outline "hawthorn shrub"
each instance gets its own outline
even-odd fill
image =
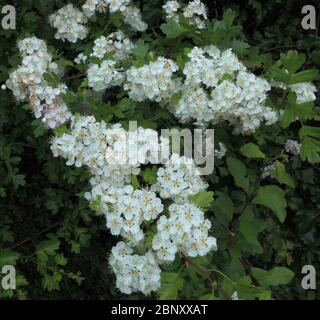
[[[0,181],[1,213],[0,248],[0,265],[15,264],[17,272],[17,290],[0,290],[1,298],[26,299],[280,299],[317,299],[318,293],[301,288],[301,268],[307,264],[319,266],[319,188],[320,130],[316,93],[320,60],[320,44],[317,32],[300,28],[302,1],[206,1],[206,12],[199,2],[173,1],[119,1],[107,6],[103,0],[97,7],[89,1],[11,1],[17,12],[17,30],[0,30],[1,82],[6,84],[1,92]],[[148,146],[150,135],[162,129],[177,129],[206,127],[215,129],[216,156],[214,173],[198,178],[193,162],[188,164],[188,171],[178,162],[161,168],[142,160],[140,169],[110,165],[105,158],[105,141],[118,129],[125,134],[130,120],[138,121],[143,143]],[[135,209],[134,219],[128,218],[129,205]],[[127,221],[140,220],[132,226]],[[193,216],[188,223],[186,212]],[[168,171],[173,179],[165,178]]]

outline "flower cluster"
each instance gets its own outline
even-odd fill
[[[167,19],[171,19],[179,23],[179,15],[182,14],[186,18],[188,18],[191,25],[195,25],[199,29],[204,29],[206,25],[205,26],[205,21],[208,19],[206,6],[199,0],[193,0],[188,3],[188,5],[182,7],[178,1],[167,1],[163,8],[165,11]]]
[[[115,203],[111,204],[105,213],[106,217],[107,225],[113,235],[120,235],[127,240],[131,241],[133,243],[137,243],[145,237],[140,227],[144,221],[151,221],[157,218],[159,214],[163,211],[163,205],[160,198],[158,198],[154,192],[143,190],[133,190],[133,187],[127,186],[125,193],[120,195]]]
[[[276,168],[274,163],[273,163],[269,165],[264,167],[262,173],[261,177],[263,178],[261,179],[264,179],[268,177],[275,178],[276,174]]]
[[[106,12],[108,8],[111,13],[118,11],[123,12],[129,4],[130,4],[131,0],[87,0],[82,7],[83,10],[88,17],[90,17],[95,14],[96,10],[98,12]]]
[[[138,68],[132,66],[126,73],[126,83],[124,84],[124,88],[128,93],[130,98],[135,101],[143,101],[147,99],[158,102],[168,102],[173,94],[179,90],[180,86],[180,81],[177,79],[173,79],[173,74],[178,70],[178,66],[174,61],[161,57],[160,56],[157,60],[148,64]]]
[[[106,12],[107,8],[111,13],[118,12],[123,13],[125,23],[131,26],[134,30],[144,32],[147,28],[147,24],[143,22],[140,10],[136,7],[131,4],[131,0],[87,0],[82,7],[85,14],[89,17],[93,16],[96,11],[101,12]]]
[[[215,157],[216,157],[221,160],[226,155],[227,151],[227,150],[226,146],[222,143],[220,141],[219,145],[219,149],[215,149]]]
[[[18,47],[22,57],[22,62],[15,71],[11,73],[9,78],[6,82],[6,86],[12,91],[17,100],[22,101],[28,101],[37,119],[42,117],[42,121],[50,128],[55,128],[63,124],[69,119],[71,115],[64,101],[59,95],[66,92],[66,86],[61,84],[54,88],[44,80],[44,75],[49,72],[57,75],[59,71],[58,65],[52,61],[52,57],[48,52],[45,42],[34,37],[26,38],[18,42]]]
[[[57,29],[55,36],[56,39],[60,39],[64,42],[66,40],[73,43],[77,42],[78,39],[82,40],[85,39],[88,33],[88,29],[85,25],[88,20],[86,16],[79,9],[75,8],[71,3],[59,9],[56,13],[55,13],[49,17],[49,21],[53,27]]]
[[[74,61],[76,64],[85,63],[87,61],[88,57],[89,56],[87,56],[82,53],[80,53],[74,60]]]
[[[147,293],[160,287],[160,263],[168,261],[172,261],[176,253],[181,252],[189,256],[205,255],[211,250],[216,248],[215,238],[209,236],[208,232],[211,226],[209,220],[205,219],[202,211],[190,202],[190,196],[206,189],[207,185],[201,178],[193,160],[173,154],[170,158],[162,149],[169,146],[168,138],[158,138],[157,131],[142,128],[126,131],[118,124],[108,127],[104,121],[97,122],[94,117],[86,116],[73,116],[71,123],[70,130],[53,139],[51,147],[54,156],[61,156],[67,160],[67,165],[84,166],[88,167],[92,176],[90,180],[91,186],[91,191],[85,194],[85,198],[90,201],[94,208],[105,215],[107,227],[113,235],[120,235],[127,243],[120,242],[112,251],[110,263],[117,276],[117,287],[124,293],[139,291]],[[159,168],[157,172],[158,181],[148,189],[134,189],[130,183],[131,177],[139,174],[141,165],[150,163],[160,163],[159,150],[167,161],[164,168]],[[152,243],[153,250],[149,251],[144,255],[133,255],[133,247],[147,248],[146,239],[144,232],[158,218],[157,228],[158,232]],[[169,221],[172,225],[170,241],[166,238],[167,234],[162,230],[162,224],[167,218],[162,214],[165,208],[162,199],[172,200],[169,209],[170,216]],[[170,252],[170,260],[164,253],[164,245],[173,242],[174,228],[181,228],[174,241],[174,251],[172,246],[167,248]],[[158,249],[157,245],[158,237],[162,241]],[[134,158],[135,162],[131,163]]]
[[[177,202],[182,202],[187,201],[189,197],[198,193],[206,189],[208,186],[201,178],[198,168],[195,165],[193,160],[185,157],[180,157],[174,153],[164,167],[160,168],[157,173],[157,183],[152,186],[153,190],[154,190],[160,193],[161,198],[166,199],[170,198]]]
[[[157,223],[157,229],[158,233],[153,237],[152,248],[156,253],[159,260],[164,262],[169,261],[173,261],[177,252],[180,252],[192,257],[207,255],[211,250],[216,250],[216,238],[208,236],[208,232],[211,227],[211,222],[207,219],[205,219],[204,214],[201,210],[191,203],[177,204],[175,203],[169,206],[169,217],[161,216]]]
[[[302,82],[304,83],[300,83],[294,84],[289,86],[292,91],[296,93],[297,97],[297,103],[302,104],[300,103],[310,102],[316,100],[315,91],[316,93],[317,89],[312,83],[308,82]]]
[[[145,22],[142,21],[142,18],[140,10],[137,7],[133,6],[127,6],[124,12],[123,12],[125,19],[124,21],[134,29],[137,31],[142,32],[146,30],[148,26]]]
[[[111,87],[120,85],[124,81],[124,77],[123,73],[116,68],[116,61],[112,60],[103,60],[100,66],[97,64],[91,64],[87,71],[88,79],[88,85],[95,91],[102,91],[106,89]]]
[[[158,290],[160,287],[160,278],[161,270],[152,252],[148,251],[145,255],[141,255],[133,254],[132,248],[121,241],[117,243],[117,244],[112,250],[109,262],[114,271],[117,276],[116,285],[119,290],[124,293],[129,294],[133,292],[140,291],[147,295],[154,291]]]
[[[71,120],[70,132],[64,134],[58,137],[55,137],[52,141],[51,149],[55,157],[61,156],[67,160],[67,165],[75,165],[76,167],[87,166],[90,170],[93,176],[103,176],[98,180],[102,179],[109,184],[122,185],[129,180],[131,174],[135,175],[139,173],[138,163],[134,162],[128,163],[127,158],[127,154],[126,141],[128,141],[128,133],[118,124],[108,127],[105,121],[97,122],[94,117],[86,116],[73,116]]]
[[[114,58],[121,61],[129,56],[132,50],[135,46],[129,38],[125,36],[123,32],[119,30],[108,35],[107,37],[103,36],[100,37],[94,41],[93,53],[90,55],[99,59],[103,59],[106,54],[113,54]]]
[[[299,155],[300,153],[301,145],[298,141],[294,140],[292,140],[288,139],[286,142],[284,147],[285,147],[286,152],[290,153],[294,155]]]
[[[231,49],[220,51],[217,47],[211,46],[202,48],[194,47],[188,54],[189,59],[184,68],[185,81],[182,87],[182,95],[180,100],[176,105],[170,106],[174,114],[183,122],[195,119],[197,124],[201,124],[211,122],[215,123],[226,121],[233,125],[237,125],[239,131],[246,133],[254,132],[264,120],[268,126],[274,123],[278,120],[279,114],[265,105],[267,94],[271,87],[268,82],[247,71],[245,67],[232,52]]]
[[[276,81],[272,81],[271,84],[273,87],[280,88],[280,89],[285,90],[289,89],[296,94],[297,99],[297,103],[300,104],[307,102],[311,102],[316,100],[316,97],[315,92],[317,92],[317,88],[310,82],[304,82],[288,85],[284,83]]]

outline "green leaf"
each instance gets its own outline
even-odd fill
[[[59,283],[61,279],[57,278],[56,272],[54,275],[44,274],[42,281],[42,285],[44,289],[46,289],[50,292],[55,290],[59,290]]]
[[[291,176],[286,172],[284,164],[278,161],[275,162],[276,174],[276,178],[281,184],[285,184],[293,188],[295,187],[294,181],[293,180]]]
[[[270,285],[285,285],[289,283],[293,279],[294,275],[294,274],[290,269],[283,267],[276,267],[269,271],[269,276],[268,281]]]
[[[299,134],[300,139],[303,139],[305,137],[311,137],[315,138],[320,139],[320,127],[318,127],[304,126],[300,129]]]
[[[320,161],[320,141],[314,138],[310,137],[305,137],[302,142],[300,153],[300,155],[302,160],[310,162],[312,164],[319,163]]]
[[[65,134],[69,133],[69,129],[65,126],[63,125],[59,127],[54,129],[54,135],[58,137],[60,137],[64,135]]]
[[[204,191],[203,191],[196,194],[191,197],[192,202],[197,206],[205,210],[207,210],[211,205],[213,201],[213,192],[209,191],[210,192]]]
[[[43,76],[44,80],[50,85],[54,87],[57,87],[58,86],[60,82],[58,76],[56,74],[50,73],[45,73]]]
[[[33,123],[31,123],[34,128],[33,131],[35,137],[37,138],[44,135],[46,131],[46,130],[43,124],[39,119],[36,119],[31,122]]]
[[[55,257],[55,261],[58,265],[65,266],[67,264],[67,260],[64,256],[63,254],[57,254]]]
[[[284,70],[279,68],[279,66],[278,65],[274,65],[269,69],[268,74],[268,76],[272,79],[276,81],[281,82],[288,84],[290,80],[290,74]]]
[[[235,158],[229,157],[227,159],[227,165],[229,170],[235,181],[235,184],[246,192],[248,193],[249,191],[249,180],[247,174],[247,169],[245,165],[239,160]]]
[[[284,285],[288,284],[293,279],[294,275],[294,274],[290,269],[283,267],[276,267],[269,271],[268,271],[258,268],[251,268],[251,271],[253,274],[262,285],[269,285],[273,286]]]
[[[301,159],[305,161],[306,160],[312,164],[320,162],[320,128],[318,127],[304,126],[300,129],[299,134],[299,136],[302,141],[302,143],[300,153]]]
[[[13,175],[12,178],[12,182],[15,188],[18,189],[19,186],[24,186],[26,183],[25,179],[25,175],[19,174],[15,175]]]
[[[140,39],[136,44],[136,46],[132,51],[135,56],[140,58],[143,59],[144,59],[147,54],[149,50],[149,45],[144,43],[144,41]]]
[[[310,70],[305,70],[297,73],[291,76],[289,82],[289,84],[293,84],[312,81],[316,79],[318,75],[318,71],[314,69],[308,69]]]
[[[81,249],[80,244],[73,240],[70,241],[71,248],[71,252],[76,253],[74,254],[79,254],[81,250],[79,249]]]
[[[11,250],[7,249],[2,249],[4,250],[0,250],[0,267],[4,266],[5,265],[15,265],[16,261],[19,259],[20,255],[18,252],[15,252]]]
[[[228,225],[232,219],[234,211],[234,205],[232,200],[229,196],[224,193],[220,192],[216,192],[217,197],[213,204],[215,215],[217,217],[218,221],[225,225],[225,226],[229,226]]]
[[[158,168],[155,166],[151,167],[153,168],[148,168],[144,170],[143,175],[143,177],[144,181],[150,185],[152,185],[156,183],[157,179],[157,174]]]
[[[290,124],[296,120],[296,117],[303,121],[309,120],[314,118],[314,113],[313,109],[314,105],[312,102],[307,102],[299,104],[297,103],[296,94],[292,92],[290,92],[288,96],[288,101],[286,106],[284,112],[282,119],[281,118],[282,127],[285,128],[289,127]]]
[[[274,185],[270,185],[268,186],[261,186],[258,190],[257,196],[253,199],[253,203],[262,205],[269,208],[276,214],[278,218],[281,223],[284,222],[286,215],[286,211],[287,203],[284,194],[283,190],[279,187]]]
[[[162,300],[176,300],[178,296],[178,292],[182,289],[184,284],[184,280],[178,273],[168,272],[162,272],[161,275],[161,287],[159,290],[159,299]]]
[[[162,32],[166,34],[167,38],[176,38],[183,34],[183,33],[187,31],[187,29],[182,26],[178,23],[171,19],[168,19],[168,21],[160,26]]]
[[[137,176],[131,176],[131,183],[134,189],[139,189],[140,187],[140,186]]]
[[[267,225],[266,224],[263,220],[256,218],[252,210],[252,206],[249,206],[243,213],[240,218],[240,226],[239,228],[241,233],[246,240],[253,246],[254,250],[253,250],[249,248],[248,251],[252,253],[262,253],[263,249],[258,239],[258,235],[265,229]]]
[[[300,54],[295,50],[291,50],[284,54],[282,53],[280,56],[281,61],[284,67],[292,74],[299,70],[302,67],[306,60],[306,58],[304,54]]]
[[[248,43],[241,40],[235,39],[233,39],[230,46],[235,53],[240,54],[246,53],[250,47],[250,45]]]
[[[243,155],[249,158],[265,158],[265,155],[256,144],[250,143],[248,143],[243,146],[242,146],[240,150]]]
[[[56,254],[56,252],[59,248],[60,244],[60,240],[59,242],[58,238],[50,238],[52,239],[42,241],[41,243],[36,246],[36,252],[38,259],[42,261],[46,261],[48,260],[48,256],[52,256]]]

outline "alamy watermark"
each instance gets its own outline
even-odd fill
[[[13,289],[13,290],[16,289],[16,270],[14,266],[12,265],[4,265],[1,269],[1,273],[2,277],[1,282],[0,289],[6,290]]]
[[[301,24],[302,28],[306,30],[316,30],[317,28],[316,9],[313,5],[306,5],[302,7],[302,9],[301,13],[304,15],[302,19]]]
[[[310,265],[307,265],[303,266],[301,273],[305,275],[302,279],[301,284],[302,288],[306,290],[316,290],[316,270],[314,266]]]
[[[1,25],[2,29],[8,30],[9,29],[16,29],[16,10],[14,6],[10,5],[6,5],[2,7],[1,6],[1,11],[2,17],[0,18],[1,20]]]
[[[198,167],[199,175],[209,175],[213,173],[214,169],[214,129],[193,129],[195,130],[185,129],[181,130],[175,129],[161,129],[160,136],[155,130],[148,137],[148,147],[140,147],[139,142],[143,138],[138,131],[137,121],[129,121],[129,127],[128,134],[120,129],[113,129],[113,135],[115,139],[122,147],[108,151],[108,160],[109,164],[134,165],[145,162],[146,158],[150,164],[165,164],[170,162],[170,155],[176,154],[193,160]]]

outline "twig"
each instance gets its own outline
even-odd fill
[[[217,289],[217,291],[222,293],[222,294],[227,300],[231,300],[231,297],[226,293],[222,287],[219,287],[218,283],[213,279],[211,278],[210,274],[206,269],[199,265],[183,253],[181,253],[182,258],[190,265],[200,274],[202,275],[204,279],[209,281],[213,289]]]
[[[22,241],[17,244],[13,245],[10,249],[11,250],[15,249],[16,247],[21,246],[21,245],[34,239],[46,232],[50,230],[61,223],[62,222],[64,221],[62,220],[55,222],[54,224],[46,228],[33,236],[26,239]]]
[[[85,74],[76,74],[78,75],[74,75],[66,78],[66,80],[70,80],[78,78],[85,77]]]

